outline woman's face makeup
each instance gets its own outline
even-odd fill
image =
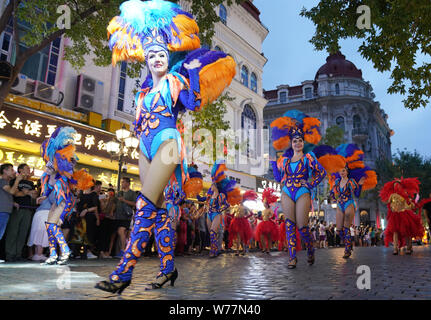
[[[346,168],[343,168],[343,169],[339,171],[340,176],[343,178],[347,177],[348,174]]]
[[[168,57],[165,51],[159,51],[155,52],[153,51],[149,51],[147,59],[147,63],[151,74],[155,74],[159,76],[163,75],[167,72],[168,68]]]
[[[302,138],[300,137],[296,137],[292,139],[292,147],[294,151],[302,151],[304,146],[304,142]]]

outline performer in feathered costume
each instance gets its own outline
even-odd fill
[[[388,212],[387,218],[388,224],[385,231],[385,245],[388,246],[392,239],[394,248],[393,254],[396,255],[399,253],[399,249],[407,244],[406,254],[412,254],[412,237],[418,237],[422,238],[424,231],[422,223],[421,215],[415,213],[416,206],[414,200],[415,196],[419,193],[419,187],[420,181],[416,178],[402,178],[400,179],[396,179],[385,184],[380,192],[380,197],[383,202],[387,204]]]
[[[233,210],[233,218],[230,224],[229,229],[229,246],[230,248],[235,240],[237,248],[235,255],[238,256],[240,243],[243,249],[242,255],[245,255],[247,246],[250,240],[253,236],[253,232],[250,223],[248,219],[253,215],[244,205],[244,201],[252,201],[256,200],[258,196],[256,192],[252,190],[247,190],[242,196],[242,200],[240,205],[236,206]]]
[[[299,232],[306,245],[309,266],[314,263],[314,250],[312,238],[308,226],[308,218],[311,202],[311,193],[314,187],[322,181],[326,175],[324,168],[317,160],[313,152],[306,152],[312,146],[318,143],[321,138],[319,131],[320,121],[297,110],[289,110],[281,117],[275,120],[271,124],[273,145],[276,150],[282,150],[287,149],[277,162],[273,161],[272,164],[275,179],[282,183],[282,188],[281,203],[286,220],[287,237],[289,242],[289,247],[296,247],[296,228],[299,227]],[[289,248],[290,256],[288,268],[296,268],[297,258]],[[309,178],[312,178],[312,182],[308,182]]]
[[[240,204],[241,198],[240,189],[235,187],[237,181],[228,179],[225,174],[226,166],[223,161],[216,160],[211,172],[212,182],[211,188],[207,191],[207,202],[208,210],[207,223],[210,234],[210,243],[211,247],[210,252],[210,258],[217,257],[219,250],[217,236],[222,223],[222,214],[232,206]]]
[[[72,127],[59,127],[53,132],[49,138],[42,143],[41,150],[41,155],[46,164],[44,172],[41,177],[41,183],[42,189],[41,196],[47,199],[52,192],[54,192],[55,201],[50,209],[46,226],[48,237],[50,254],[47,260],[43,264],[47,265],[58,264],[66,264],[70,257],[71,253],[60,227],[65,220],[69,218],[76,200],[72,192],[73,187],[82,190],[90,188],[94,183],[93,178],[85,170],[73,171],[78,159],[75,153],[74,136],[76,132]],[[59,257],[56,250],[57,244],[61,251],[61,256]]]
[[[235,74],[235,61],[223,52],[201,49],[198,35],[199,29],[193,17],[173,2],[158,0],[144,1],[132,0],[121,3],[121,15],[113,18],[108,27],[109,45],[112,51],[112,61],[114,66],[117,61],[146,61],[149,73],[136,97],[136,109],[135,134],[140,140],[139,168],[142,185],[142,189],[136,203],[135,225],[132,230],[128,246],[118,267],[110,276],[108,281],[101,282],[96,286],[105,291],[121,293],[131,282],[133,269],[154,228],[154,230],[161,261],[160,272],[152,285],[154,289],[160,288],[169,281],[173,285],[178,275],[174,265],[171,224],[166,209],[162,208],[164,189],[170,180],[176,180],[181,189],[187,176],[187,167],[185,159],[185,150],[176,123],[178,112],[187,110],[196,111],[217,98],[230,83]],[[169,57],[172,63],[168,65]]]
[[[269,254],[273,242],[279,240],[279,230],[275,220],[276,215],[275,214],[270,207],[272,203],[277,202],[278,197],[274,194],[274,190],[270,188],[266,188],[262,194],[262,200],[264,204],[265,208],[262,212],[261,222],[257,225],[255,233],[255,240],[259,241],[262,252]]]
[[[375,187],[377,183],[377,177],[376,173],[363,163],[363,151],[358,148],[355,144],[342,144],[335,149],[327,145],[322,145],[312,149],[318,160],[323,166],[327,172],[331,174],[329,177],[329,182],[331,189],[330,195],[331,199],[337,202],[336,227],[340,237],[344,241],[345,249],[343,258],[350,258],[353,247],[352,242],[353,238],[350,233],[350,229],[355,215],[356,207],[354,196],[359,197],[362,190],[369,190]]]

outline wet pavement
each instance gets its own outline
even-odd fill
[[[415,246],[413,255],[393,256],[391,248],[378,247],[356,248],[348,261],[342,258],[343,248],[320,249],[316,250],[316,263],[312,266],[307,265],[305,251],[298,252],[298,264],[296,269],[287,269],[288,255],[284,252],[273,251],[269,255],[259,252],[252,252],[244,256],[236,256],[232,253],[223,254],[213,260],[205,256],[193,256],[176,257],[176,266],[180,274],[174,287],[167,286],[159,290],[145,290],[157,274],[160,263],[158,257],[141,257],[135,269],[132,284],[120,295],[112,295],[94,288],[96,282],[106,279],[120,260],[115,259],[97,260],[73,260],[66,266],[42,266],[35,262],[7,263],[0,264],[0,300],[16,299],[23,300],[35,299],[52,300],[56,299],[89,300],[111,299],[116,300],[158,299],[163,300],[179,299],[184,300],[194,299],[199,300],[285,300],[312,299],[320,300],[393,299],[418,300],[431,299],[431,246]]]

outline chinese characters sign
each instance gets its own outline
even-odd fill
[[[89,128],[72,123],[66,120],[55,119],[47,115],[32,112],[25,109],[15,108],[4,105],[0,111],[0,134],[19,139],[35,141],[37,143],[41,143],[51,135],[55,131],[58,126],[71,126],[78,132],[75,136],[75,143],[77,152],[85,153],[106,158],[109,158],[110,156],[106,149],[106,143],[114,139],[114,135],[110,133],[99,130]],[[138,154],[137,150],[131,151],[131,159],[127,157],[127,162],[137,164]]]

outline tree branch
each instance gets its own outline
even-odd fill
[[[20,40],[18,26],[17,19],[18,21],[17,13],[19,1],[18,0],[12,1],[10,1],[14,3],[13,8],[13,13],[14,11],[13,18],[13,35],[14,39],[16,56],[19,56],[20,52],[20,48],[19,46]]]
[[[10,1],[9,3],[2,14],[2,15],[0,18],[0,33],[2,33],[5,29],[8,23],[10,18],[11,18],[14,7],[14,1]],[[18,2],[19,4],[19,1]]]

